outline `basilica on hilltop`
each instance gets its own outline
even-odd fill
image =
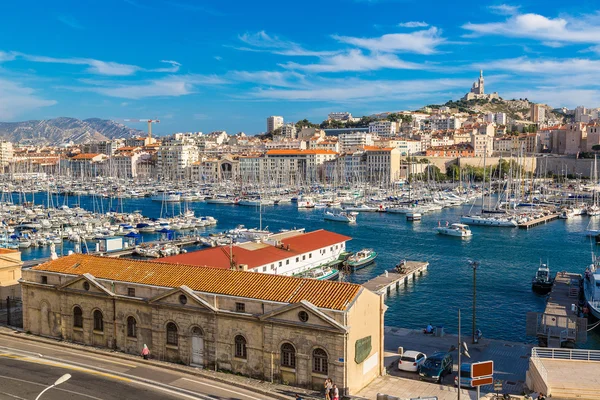
[[[494,92],[490,94],[485,94],[484,89],[484,81],[483,72],[484,71],[480,70],[480,76],[478,80],[474,82],[471,89],[469,93],[465,94],[465,96],[461,99],[464,101],[479,99],[487,99],[485,100],[499,99],[499,96],[497,92]]]

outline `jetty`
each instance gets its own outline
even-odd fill
[[[528,336],[538,336],[539,346],[556,348],[587,342],[587,319],[580,314],[579,306],[581,274],[565,272],[563,271],[556,274],[552,289],[548,297],[544,313],[537,313],[533,312],[527,313],[527,323],[526,327]]]
[[[527,229],[555,220],[559,218],[559,214],[557,213],[554,213],[547,215],[537,218],[521,223],[518,224],[518,227],[522,229]]]
[[[424,271],[426,271],[429,265],[429,262],[411,261],[405,261],[402,265],[396,268],[387,270],[382,274],[362,284],[362,286],[376,293],[385,297],[389,294],[392,288],[399,288],[400,284],[407,283],[418,275],[422,275]]]

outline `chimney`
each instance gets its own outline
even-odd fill
[[[248,265],[246,264],[239,264],[238,267],[238,271],[248,271]]]

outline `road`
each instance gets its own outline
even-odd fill
[[[73,375],[70,380],[46,392],[40,400],[80,400],[153,399],[220,400],[268,400],[270,397],[193,375],[181,373],[141,363],[128,361],[93,353],[10,337],[0,336],[0,399],[34,400],[41,391],[65,373]]]

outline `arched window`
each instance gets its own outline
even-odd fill
[[[98,331],[103,331],[103,316],[101,311],[99,310],[95,310],[93,314],[94,326],[93,330]]]
[[[127,337],[137,337],[137,323],[136,319],[132,316],[127,317]]]
[[[245,338],[241,335],[237,335],[235,338],[235,357],[238,358],[246,359],[247,357],[247,343]]]
[[[296,364],[296,351],[293,345],[289,343],[284,343],[281,347],[281,366],[286,367],[295,368]]]
[[[325,375],[327,375],[328,371],[328,355],[322,348],[318,348],[313,351],[313,372]]]
[[[74,327],[83,328],[83,315],[82,310],[80,307],[76,306],[73,310],[73,325]]]
[[[169,345],[177,346],[178,344],[178,329],[175,323],[171,322],[169,322],[166,327],[167,337],[165,342]]]

